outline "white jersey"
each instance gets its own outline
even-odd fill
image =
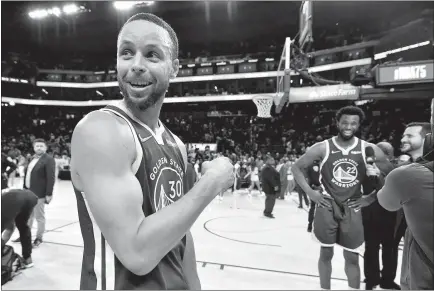
[[[235,176],[236,178],[237,176],[237,174],[240,168],[240,166],[237,162],[234,166],[235,170],[234,174]]]
[[[255,167],[252,172],[251,176],[251,180],[254,181],[259,181],[259,171],[258,167]]]

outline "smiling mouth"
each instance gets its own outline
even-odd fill
[[[136,83],[129,82],[128,84],[132,87],[138,89],[142,89],[147,87],[153,84],[152,83],[152,82]]]

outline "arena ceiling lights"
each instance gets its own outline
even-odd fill
[[[58,7],[54,7],[47,9],[40,9],[34,10],[28,13],[29,17],[33,19],[43,19],[50,16],[54,16],[59,17],[63,15],[70,15],[79,13],[87,11],[85,7],[83,6],[79,6],[75,4],[65,4],[62,9]]]
[[[113,4],[114,8],[118,10],[129,10],[135,7],[143,7],[150,6],[154,4],[154,1],[114,1]]]

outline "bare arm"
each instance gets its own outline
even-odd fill
[[[201,285],[199,277],[197,272],[197,268],[195,250],[193,239],[191,232],[186,233],[186,244],[184,256],[183,261],[183,271],[185,275],[190,290],[201,290]]]
[[[378,192],[378,201],[382,207],[389,211],[396,211],[402,208],[402,206],[420,193],[420,188],[423,183],[423,171],[420,171],[421,168],[414,164],[403,166],[393,170],[386,178],[385,186]],[[432,173],[428,174],[432,176]]]
[[[302,189],[306,194],[311,193],[312,189],[307,180],[307,169],[313,164],[315,160],[323,160],[325,151],[326,151],[325,144],[322,142],[317,143],[307,150],[305,154],[298,159],[292,167],[292,173],[296,182]]]
[[[78,174],[81,188],[84,193],[91,211],[102,233],[118,258],[130,271],[137,275],[145,275],[155,268],[161,260],[183,237],[204,209],[221,189],[215,181],[212,171],[206,174],[186,196],[176,202],[145,218],[142,208],[143,198],[142,188],[131,169],[131,164],[135,157],[135,145],[130,129],[124,130],[126,126],[125,122],[103,112],[93,112],[80,122],[74,130],[71,145],[72,160],[70,169]]]

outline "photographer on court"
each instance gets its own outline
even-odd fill
[[[405,235],[402,266],[401,273],[401,288],[407,290],[419,290],[423,289],[434,290],[434,234],[433,225],[434,215],[433,210],[434,198],[433,194],[434,190],[434,164],[432,154],[434,148],[432,142],[432,134],[426,134],[423,156],[411,164],[400,167],[390,172],[386,179],[384,187],[378,192],[378,200],[381,206],[390,211],[396,211],[402,208],[404,212],[407,225],[407,229]],[[431,130],[434,130],[434,98],[431,103]]]

